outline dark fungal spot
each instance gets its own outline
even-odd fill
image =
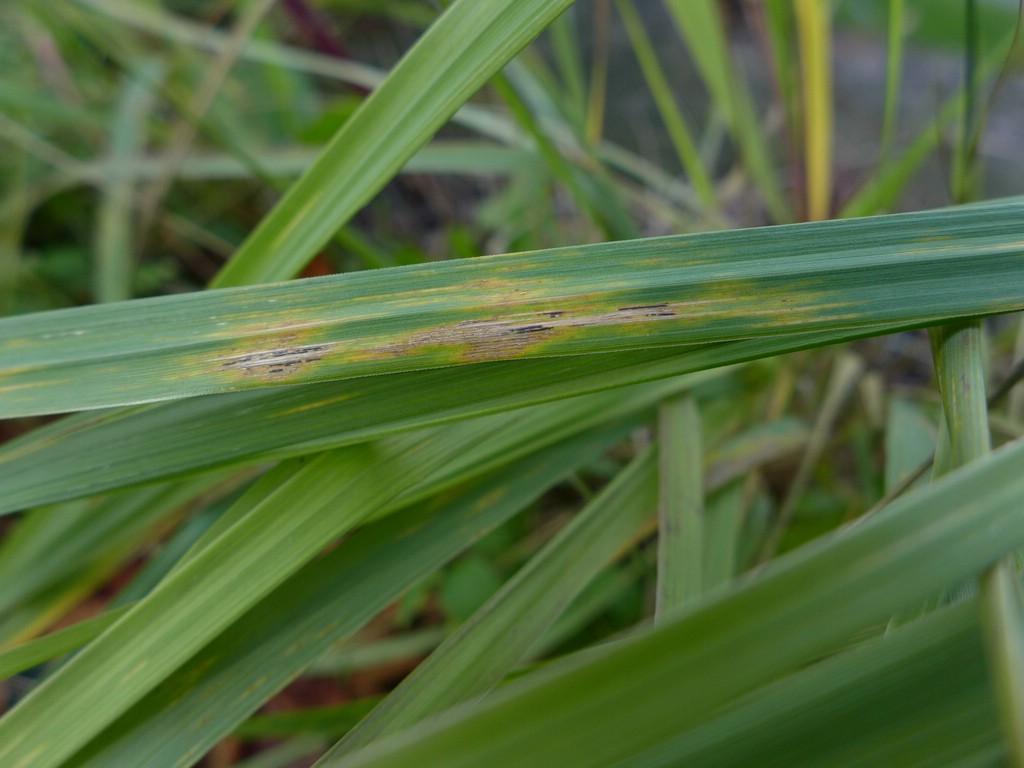
[[[551,330],[550,326],[547,326],[539,324],[530,325],[510,328],[510,331],[514,333],[532,333],[547,330]]]
[[[328,349],[328,345],[306,345],[306,346],[278,348],[264,351],[248,353],[222,363],[221,370],[233,369],[254,375],[279,374],[289,373],[298,366],[319,361],[323,358]]]
[[[641,305],[625,307],[621,307],[617,309],[618,312],[627,313],[634,315],[648,316],[653,317],[668,317],[675,316],[675,312],[669,307],[668,303],[661,303],[652,305]]]

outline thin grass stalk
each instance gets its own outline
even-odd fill
[[[653,449],[648,449],[634,460],[502,588],[407,678],[317,764],[317,768],[333,768],[344,764],[345,756],[388,734],[404,730],[431,715],[478,696],[493,688],[536,644],[578,593],[585,587],[650,515],[655,503],[655,465]]]
[[[1018,579],[1015,555],[1008,555],[985,573],[981,581],[981,621],[1000,723],[1014,766],[1024,766],[1024,599]],[[951,470],[987,455],[991,447],[985,394],[982,323],[979,319],[940,327],[931,331],[933,349],[950,448],[948,461]]]
[[[829,3],[825,0],[798,0],[795,7],[800,43],[803,89],[805,157],[807,184],[807,199],[806,212],[808,220],[823,220],[830,216],[832,191],[832,152],[833,132],[831,31]]]
[[[558,72],[560,76],[565,100],[562,106],[578,130],[582,130],[586,105],[586,88],[581,56],[576,29],[576,11],[575,6],[562,15],[549,27],[549,32]]]
[[[719,207],[714,187],[681,109],[676,100],[658,57],[631,0],[617,0],[617,9],[648,87],[683,169],[701,200],[709,210],[714,211]]]
[[[658,559],[655,618],[659,622],[702,593],[704,587],[705,553],[702,425],[698,407],[692,395],[686,394],[663,403],[659,409],[658,426],[660,495],[659,502]]]
[[[106,176],[100,187],[102,195],[97,214],[95,233],[95,266],[93,274],[93,295],[96,303],[131,299],[134,267],[134,183],[130,176],[123,172],[139,154],[145,143],[145,121],[149,119],[154,102],[154,93],[148,83],[160,80],[163,66],[158,59],[141,62],[136,73],[130,73],[125,77],[112,122],[110,150],[110,161],[115,170],[114,174]]]
[[[535,142],[538,150],[555,178],[563,185],[579,208],[607,241],[636,237],[636,231],[625,210],[618,207],[603,206],[581,181],[583,177],[561,153],[530,111],[526,103],[504,75],[496,75],[492,84],[517,122]]]
[[[944,130],[963,114],[966,86],[964,85],[944,103],[931,123],[924,128],[914,141],[897,156],[881,163],[872,176],[841,209],[839,217],[852,217],[872,215],[886,212],[892,209],[909,180],[919,169],[925,160],[942,143]],[[1024,19],[1019,16],[1017,25],[1005,35],[998,45],[991,46],[982,52],[976,66],[979,78],[985,78],[997,73],[1004,73],[1014,56],[1021,39],[1021,25]]]
[[[904,0],[890,0],[888,5],[886,84],[883,118],[879,155],[881,162],[885,162],[891,152],[895,135],[902,75],[902,62],[904,31]]]
[[[610,0],[597,0],[594,7],[593,38],[593,50],[584,137],[587,145],[594,148],[601,140],[604,123],[607,98],[607,87],[610,52],[609,48],[611,7]]]
[[[843,353],[837,357],[828,384],[824,402],[818,412],[809,442],[782,504],[775,523],[761,551],[760,560],[765,561],[774,556],[785,533],[792,521],[798,504],[810,483],[812,473],[823,455],[841,409],[855,389],[865,368],[861,358],[851,353]]]
[[[203,119],[226,82],[233,66],[238,62],[241,52],[253,35],[257,26],[274,5],[275,0],[255,0],[242,4],[239,17],[229,34],[227,46],[217,56],[205,73],[184,116],[175,123],[171,131],[170,143],[164,158],[163,172],[154,183],[143,192],[139,203],[140,217],[140,238],[145,238],[163,198],[172,184],[176,168],[185,157],[198,134],[198,121]]]

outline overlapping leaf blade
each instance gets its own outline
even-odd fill
[[[651,239],[497,257],[401,267],[283,284],[159,298],[16,317],[0,323],[0,389],[4,416],[94,408],[195,395],[492,361],[630,350],[647,347],[718,342],[779,334],[872,327],[1024,309],[1024,273],[1020,225],[1024,200],[1013,200],[925,213]]]
[[[570,0],[458,0],[436,21],[332,140],[319,160],[294,184],[279,205],[266,216],[216,279],[213,286],[243,285],[289,278],[301,270],[331,236],[397,173],[405,162],[491,77],[574,1]]]
[[[716,709],[835,650],[854,632],[886,620],[890,613],[994,562],[1005,551],[1024,543],[1020,494],[1024,488],[1024,446],[1017,445],[976,462],[899,501],[876,516],[820,540],[766,566],[755,579],[709,596],[659,628],[567,661],[510,686],[484,705],[459,709],[354,753],[347,767],[512,765],[570,762],[581,767],[625,763],[708,720]]]
[[[302,568],[173,674],[68,762],[68,766],[103,766],[119,764],[188,765],[332,645],[356,631],[404,591],[526,505],[562,476],[596,457],[631,428],[630,421],[603,426],[536,452],[459,490],[394,514],[359,530],[350,540]]]

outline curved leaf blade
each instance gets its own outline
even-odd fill
[[[379,270],[281,284],[184,295],[28,315],[0,322],[0,417],[104,407],[206,394],[494,361],[634,350],[648,347],[701,344],[830,329],[873,328],[1024,309],[1024,248],[1021,231],[1024,199],[924,213],[659,238]]]
[[[212,288],[287,279],[297,273],[347,220],[365,205],[474,93],[571,4],[574,0],[459,0],[437,20],[330,142],[323,155],[292,187],[276,207],[269,213],[213,281]]]

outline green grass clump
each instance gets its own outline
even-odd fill
[[[1000,93],[1020,85],[1018,19],[997,3],[965,3],[962,39],[950,41],[945,17],[926,3],[751,3],[534,0],[350,3],[143,4],[114,0],[62,0],[0,7],[0,304],[0,525],[0,765],[20,768],[109,766],[848,765],[1024,764],[1024,612],[1016,553],[1024,544],[1024,401],[1019,391],[1024,285],[1024,199],[982,138],[999,129]],[[887,55],[871,98],[849,106],[845,61]],[[922,111],[919,56],[965,73]]]

